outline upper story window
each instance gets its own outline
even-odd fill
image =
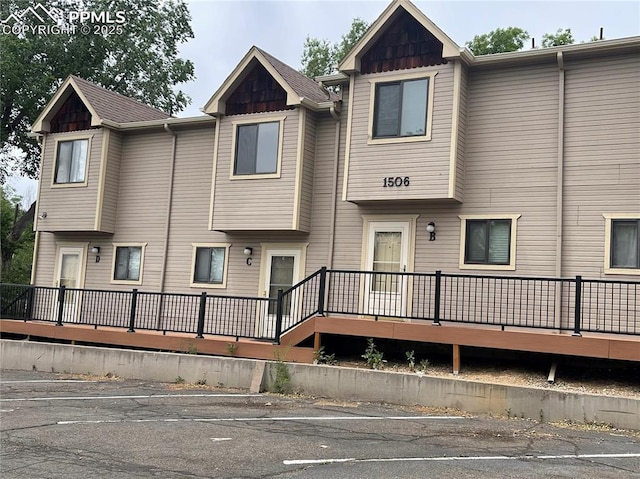
[[[193,244],[194,252],[191,286],[203,287],[222,288],[226,287],[226,278],[228,263],[228,254],[230,243],[216,243],[214,244]]]
[[[625,214],[604,214],[605,222],[605,233],[604,272],[610,274],[627,274],[636,275],[640,274],[640,215],[624,213]]]
[[[144,256],[144,251],[146,244],[139,244],[129,244],[125,245],[117,244],[114,245],[114,256],[112,282],[117,283],[125,283],[142,284],[142,275]]]
[[[254,175],[275,174],[278,170],[280,127],[280,122],[276,122],[258,123],[237,125],[234,170],[233,169],[234,176],[243,175]]]
[[[461,254],[460,269],[496,269],[515,270],[516,224],[520,215],[500,215],[495,217],[472,215],[460,216],[462,226],[461,237]]]
[[[409,80],[377,84],[375,93],[374,138],[418,136],[424,136],[426,132],[428,85],[428,78]]]
[[[434,87],[436,72],[431,71],[375,76],[371,81],[368,144],[426,141],[431,140],[431,133]]]
[[[72,184],[85,183],[86,179],[87,162],[89,146],[89,139],[76,139],[78,140],[59,141],[57,145],[54,180],[54,184]]]

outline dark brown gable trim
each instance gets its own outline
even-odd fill
[[[77,94],[74,91],[56,113],[50,123],[52,133],[57,133],[91,129],[91,114]]]
[[[287,97],[287,93],[260,63],[256,63],[255,65],[242,82],[233,92],[226,101],[225,114],[229,115],[276,111],[287,109],[286,101]]]
[[[447,60],[442,57],[443,49],[443,44],[427,30],[414,18],[404,10],[391,24],[377,41],[361,58],[361,73],[374,73],[406,69],[442,64],[446,64]]]

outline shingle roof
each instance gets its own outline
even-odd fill
[[[338,101],[339,97],[334,93],[326,91],[320,87],[318,83],[302,74],[261,49],[257,47],[255,47],[267,60],[289,85],[300,97],[304,97],[317,103],[332,101]]]
[[[128,97],[119,94],[94,84],[77,76],[71,75],[75,83],[100,118],[112,121],[118,123],[123,123],[152,120],[166,119],[172,116],[160,110]]]

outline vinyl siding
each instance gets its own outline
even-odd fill
[[[122,158],[120,171],[118,207],[116,226],[116,234],[112,237],[112,242],[125,243],[147,243],[144,261],[143,283],[137,288],[155,292],[159,286],[162,263],[166,215],[172,147],[172,136],[165,132],[146,132],[125,136],[122,147]],[[125,289],[127,285],[117,285]],[[112,249],[109,245],[106,249]]]
[[[469,73],[467,68],[463,65],[461,68],[461,79],[459,103],[457,139],[456,166],[456,179],[454,187],[454,196],[457,200],[462,202],[464,200],[465,170],[465,153],[468,107]]]
[[[258,179],[230,178],[233,166],[234,156],[232,148],[234,121],[255,118],[256,122],[263,121],[274,114],[235,115],[231,117],[223,117],[220,123],[220,134],[218,150],[212,229],[225,231],[252,230],[292,230],[293,221],[299,121],[297,110],[287,110],[279,113],[286,117],[283,124],[284,130],[280,171],[280,178],[262,178]]]
[[[312,216],[311,218],[312,208],[313,188],[316,145],[316,114],[308,110],[306,113],[304,139],[303,147],[302,184],[300,188],[300,195],[299,226],[299,230],[307,232],[311,230]]]
[[[120,165],[122,153],[122,141],[121,134],[115,131],[111,131],[109,135],[109,143],[107,153],[107,163],[106,168],[102,208],[102,216],[99,230],[105,232],[114,233],[115,231],[118,200],[120,169]]]
[[[328,258],[331,226],[332,211],[334,207],[333,198],[335,193],[337,201],[336,208],[346,204],[340,200],[340,194],[342,190],[342,175],[346,142],[346,123],[349,92],[345,85],[342,91],[342,111],[340,115],[339,163],[340,167],[337,174],[336,192],[334,189],[335,144],[336,130],[336,121],[327,114],[318,115],[316,134],[316,139],[312,201],[312,228],[308,238],[309,244],[307,252],[307,274],[318,270],[323,266],[329,266],[330,262]]]
[[[453,64],[448,64],[409,70],[412,74],[418,71],[437,72],[436,76],[432,78],[434,85],[431,141],[400,142],[388,144],[368,144],[371,96],[371,80],[388,79],[392,81],[394,77],[406,72],[392,72],[357,76],[355,82],[350,155],[349,162],[347,199],[354,202],[372,200],[400,200],[447,198],[451,141],[451,133],[453,94]],[[383,187],[384,177],[410,177],[410,187]]]
[[[46,211],[47,217],[37,221],[37,231],[93,231],[95,227],[95,218],[100,170],[103,131],[99,129],[89,130],[50,134],[46,137],[43,162],[41,170],[39,203],[38,208],[38,215]],[[89,156],[87,160],[87,169],[86,174],[87,182],[86,186],[52,186],[56,151],[56,140],[63,140],[67,138],[77,139],[85,135],[91,138]]]
[[[556,177],[557,170],[558,82],[557,65],[552,64],[532,67],[472,72],[470,78],[465,154],[465,205],[461,210],[461,214],[519,214],[516,271],[520,274],[550,275],[555,273]]]
[[[638,279],[637,275],[611,275],[603,273],[605,253],[604,242],[605,213],[631,213],[640,214],[640,82],[640,63],[637,56],[615,56],[595,62],[571,62],[566,66],[565,87],[565,141],[563,274],[572,276],[579,274],[589,277],[615,279]]]

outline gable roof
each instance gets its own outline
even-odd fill
[[[255,46],[253,46],[205,105],[202,111],[207,114],[216,115],[225,113],[225,101],[238,86],[251,70],[254,62],[259,62],[285,91],[287,95],[286,102],[288,106],[303,105],[316,109],[323,103],[338,101],[339,97],[334,93],[325,90],[316,82],[300,73],[271,55]]]
[[[336,101],[340,98],[334,93],[328,92],[321,88],[317,82],[307,77],[291,67],[282,62],[268,53],[261,49],[256,47],[257,50],[260,51],[282,77],[300,97],[307,98],[317,103],[329,101]]]
[[[394,0],[380,15],[356,44],[340,63],[338,67],[339,71],[352,72],[360,70],[360,58],[379,38],[398,15],[406,11],[437,39],[443,44],[443,51],[442,56],[445,58],[453,58],[460,57],[462,49],[437,26],[429,19],[414,5],[408,0]]]
[[[70,75],[63,83],[32,125],[31,130],[37,133],[50,131],[49,123],[55,114],[73,91],[78,95],[91,114],[91,126],[100,126],[103,120],[118,123],[124,123],[153,120],[158,120],[172,118],[167,113],[125,96],[106,89],[74,75]]]

